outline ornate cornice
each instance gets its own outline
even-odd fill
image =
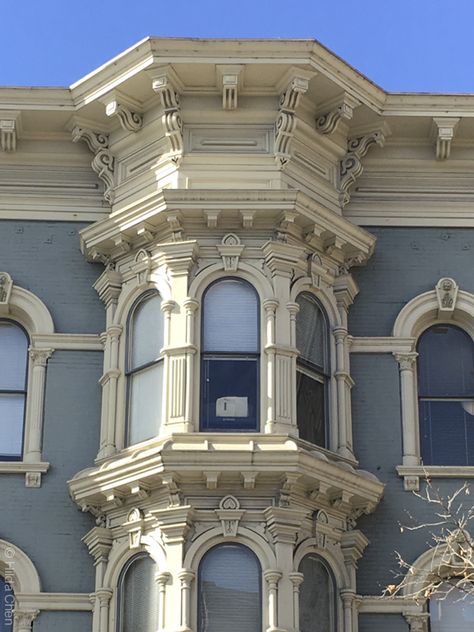
[[[129,98],[119,93],[113,93],[103,99],[105,106],[106,115],[110,117],[115,116],[117,117],[121,126],[125,131],[132,132],[136,132],[142,128],[143,122],[143,116],[136,111],[139,109],[139,104],[134,102]]]
[[[84,141],[87,145],[89,149],[94,155],[91,165],[92,169],[105,184],[104,199],[111,204],[113,203],[114,195],[113,189],[114,185],[114,158],[109,148],[109,142],[108,135],[78,126],[75,126],[72,132],[73,142]]]

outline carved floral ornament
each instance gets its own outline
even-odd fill
[[[438,311],[439,315],[443,315],[448,318],[455,310],[459,288],[456,282],[451,278],[441,278],[438,282],[435,288],[438,304]]]
[[[9,303],[11,295],[13,284],[11,277],[8,273],[4,272],[0,272],[0,307],[7,307]]]

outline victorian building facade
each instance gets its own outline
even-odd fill
[[[445,492],[473,475],[474,339],[473,213],[474,96],[386,93],[314,41],[146,39],[67,89],[0,88],[0,463],[0,584],[4,601],[0,631],[185,632],[369,632],[440,631],[469,629],[470,607],[380,597],[396,566],[393,550],[426,562],[427,579],[435,563],[422,536],[399,534],[404,508],[423,519],[424,508],[413,494],[429,474]]]

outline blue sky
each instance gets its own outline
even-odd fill
[[[320,0],[127,0],[0,0],[1,41],[0,85],[68,85],[146,36],[315,38],[384,88],[399,91],[474,92],[473,49],[474,29],[474,0]]]

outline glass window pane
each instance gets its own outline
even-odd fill
[[[325,565],[317,556],[311,554],[304,557],[298,570],[304,574],[304,580],[301,585],[299,594],[300,612],[300,632],[335,632],[335,598],[334,581]]]
[[[8,321],[0,321],[0,390],[25,390],[26,373],[28,346],[28,339],[24,331],[18,326]]]
[[[238,352],[257,353],[259,348],[258,337],[258,298],[255,289],[247,283],[238,279],[224,279],[208,287],[204,299],[203,352]]]
[[[469,335],[459,328],[451,325],[439,325],[429,329],[421,336],[418,345],[418,381],[419,395],[423,397],[474,397],[474,352],[473,343]]]
[[[17,394],[5,394],[0,393],[0,458],[4,457],[11,458],[20,458],[22,455],[23,433],[25,395]]]
[[[204,358],[202,364],[202,376],[203,402],[201,414],[202,430],[226,431],[256,430],[258,415],[258,362],[256,358]]]
[[[14,598],[14,594],[11,586],[4,578],[0,576],[0,632],[11,632],[13,628],[13,618]]]
[[[430,628],[431,632],[471,632],[474,628],[474,598],[458,590],[453,591],[443,597],[431,597],[429,606],[430,616]]]
[[[261,590],[260,565],[255,555],[245,546],[234,544],[224,544],[216,547],[207,553],[200,564],[199,573],[199,619],[198,628],[199,632],[261,632]]]
[[[296,344],[300,354],[300,358],[304,359],[322,368],[326,368],[325,352],[326,346],[326,324],[324,316],[319,306],[314,299],[306,294],[300,294],[296,300],[300,308],[296,318]]]
[[[134,560],[127,569],[122,581],[120,596],[121,604],[121,621],[120,632],[156,632],[158,624],[158,588],[155,578],[156,565],[150,557],[144,556]]]
[[[326,447],[325,434],[325,410],[324,399],[325,385],[316,379],[297,370],[297,422],[300,438],[322,447]]]
[[[422,401],[419,406],[420,434],[422,460],[425,465],[474,465],[474,404],[473,400],[455,401]]]
[[[130,376],[129,405],[129,423],[128,444],[131,445],[151,438],[158,435],[161,421],[163,378],[163,363],[160,362]]]
[[[161,304],[161,300],[158,294],[155,293],[145,298],[138,304],[133,313],[132,320],[132,333],[130,342],[131,346],[130,365],[129,370],[154,361],[160,356],[160,351],[164,343],[163,337],[164,333],[163,320],[163,315],[160,308]]]

